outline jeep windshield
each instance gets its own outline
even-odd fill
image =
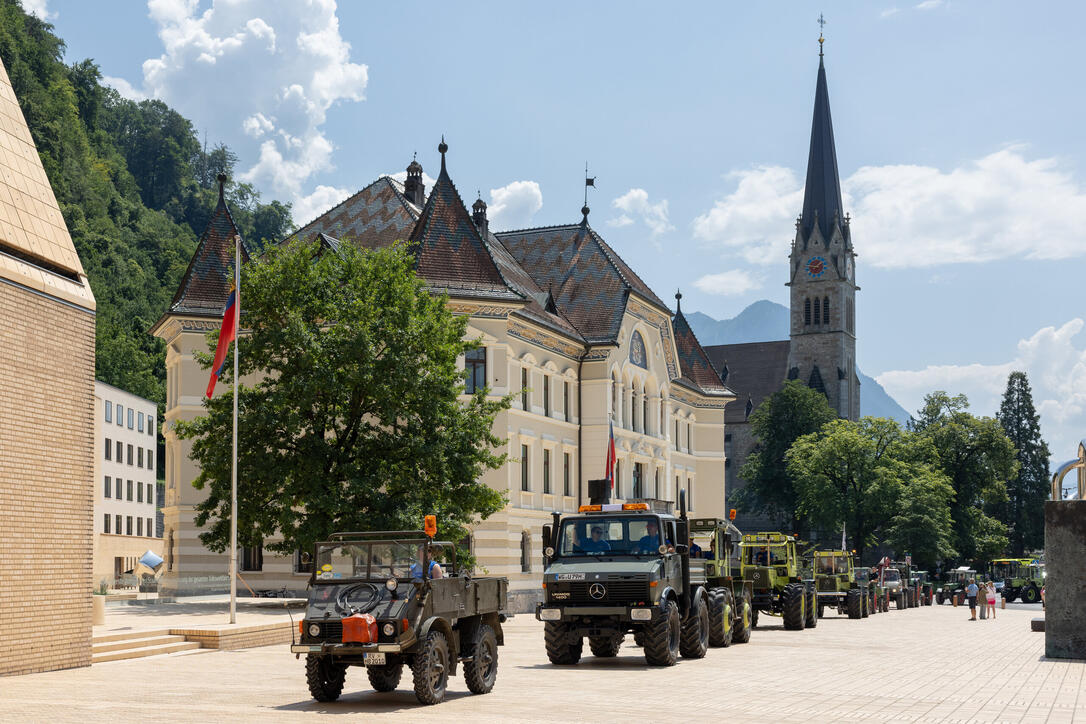
[[[749,543],[745,542],[741,544],[743,552],[743,561],[744,565],[767,566],[788,565],[787,545],[781,544]]]
[[[848,560],[847,556],[842,555],[838,556],[816,556],[816,573],[820,575],[848,574]]]
[[[901,581],[901,575],[899,571],[895,569],[888,569],[883,572],[883,578],[884,582],[890,583],[899,582]]]
[[[661,546],[664,542],[661,535],[659,518],[651,516],[601,516],[569,519],[562,521],[558,542],[557,554],[563,557],[574,557],[612,555],[637,555],[646,554],[659,555]],[[670,539],[666,544],[671,545]]]
[[[315,583],[360,580],[383,581],[390,578],[405,579],[421,576],[421,566],[418,562],[420,548],[426,544],[424,540],[411,541],[360,541],[319,543],[316,550]]]

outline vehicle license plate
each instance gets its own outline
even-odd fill
[[[579,573],[560,573],[555,576],[555,580],[562,581],[585,580],[585,573],[581,572]]]
[[[386,665],[386,654],[382,652],[377,653],[365,653],[363,662],[365,666]]]

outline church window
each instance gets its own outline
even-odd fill
[[[823,314],[823,324],[830,324],[830,305],[828,295],[823,300],[823,304],[822,308]]]
[[[635,331],[631,337],[630,352],[629,358],[631,363],[643,368],[647,368],[647,358],[645,345],[642,337],[639,332]]]
[[[819,324],[821,319],[820,306],[820,299],[815,296],[813,310],[814,308],[814,324]]]
[[[809,297],[804,300],[804,325],[806,326],[811,324],[811,301]]]

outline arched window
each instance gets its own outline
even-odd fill
[[[531,554],[531,539],[528,531],[522,531],[521,542],[521,567],[522,573],[532,573]]]
[[[804,325],[806,326],[811,324],[811,302],[809,298],[804,299]]]
[[[819,324],[821,319],[820,306],[820,299],[815,296],[814,303],[814,324]]]
[[[823,324],[830,324],[830,303],[827,295],[823,300]]]

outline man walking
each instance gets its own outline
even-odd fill
[[[966,588],[966,593],[971,613],[971,617],[969,620],[973,621],[977,620],[976,613],[977,596],[979,590],[977,585],[975,579],[970,579],[969,585]]]

